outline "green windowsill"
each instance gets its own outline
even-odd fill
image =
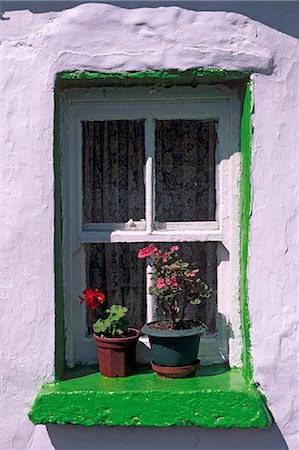
[[[184,379],[161,379],[149,369],[141,368],[137,374],[126,378],[107,378],[95,373],[76,378],[44,385],[39,393],[29,414],[31,421],[36,424],[55,423],[60,424],[73,423],[87,426],[98,425],[121,426],[195,426],[211,428],[220,427],[233,427],[246,428],[250,427],[265,428],[271,424],[271,417],[260,394],[254,386],[245,381],[241,369],[233,369],[229,370],[222,366],[208,366],[199,369],[195,377]]]

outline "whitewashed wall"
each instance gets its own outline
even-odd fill
[[[1,448],[6,450],[21,449],[48,450],[52,449],[161,448],[190,448],[271,449],[288,447],[295,450],[299,448],[298,339],[299,206],[298,183],[299,44],[295,38],[240,15],[228,12],[194,12],[175,7],[130,10],[102,4],[88,4],[57,12],[47,12],[36,14],[24,9],[8,12],[0,23],[2,39],[1,52],[1,89],[4,106],[1,124],[1,210],[2,214],[1,255],[1,332],[3,393],[1,397],[2,437]],[[278,426],[265,431],[172,429],[167,430],[137,430],[94,428],[33,426],[26,416],[40,385],[53,379],[54,361],[53,184],[53,89],[56,72],[68,70],[90,70],[113,71],[189,68],[190,67],[210,67],[253,71],[254,103],[253,123],[254,129],[252,172],[253,197],[250,239],[249,294],[254,379],[265,393]]]

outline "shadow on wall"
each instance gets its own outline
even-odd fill
[[[196,11],[228,11],[238,13],[247,16],[281,32],[297,38],[299,38],[299,29],[298,25],[299,19],[299,4],[295,1],[285,1],[281,2],[275,1],[258,2],[250,1],[207,1],[201,2],[189,0],[80,0],[38,1],[30,1],[25,0],[19,1],[6,0],[1,2],[1,9],[4,13],[2,19],[9,19],[9,11],[27,9],[34,13],[42,13],[52,11],[60,11],[71,8],[84,3],[105,3],[130,9],[144,7],[175,6],[179,6],[185,9],[190,9]]]
[[[190,449],[213,450],[287,450],[288,448],[281,433],[277,426],[274,423],[269,429],[265,430],[250,429],[246,430],[236,429],[200,429],[192,427],[188,428],[177,427],[165,428],[142,427],[138,428],[114,427],[86,427],[70,425],[48,425],[47,429],[53,445],[56,450],[119,450],[123,449],[134,450],[186,450]]]

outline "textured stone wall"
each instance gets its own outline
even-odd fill
[[[298,72],[298,40],[238,14],[227,12],[194,12],[175,7],[128,10],[108,5],[86,4],[66,11],[34,14],[27,10],[9,12],[9,20],[1,20],[1,88],[4,104],[0,133],[1,139],[2,222],[1,261],[2,328],[1,326],[3,395],[1,409],[3,427],[1,448],[49,450],[55,448],[78,448],[68,446],[67,429],[64,444],[61,438],[63,430],[32,425],[27,418],[27,413],[40,386],[53,379],[54,363],[54,296],[53,241],[54,204],[53,195],[53,122],[54,104],[53,91],[56,72],[70,70],[125,71],[201,67],[253,71],[254,110],[252,118],[254,127],[252,165],[252,210],[250,236],[249,285],[249,300],[254,378],[265,394],[277,424],[290,449],[299,448],[298,385],[299,373],[297,357],[298,335],[298,274],[299,270],[298,219],[298,117],[299,107]],[[204,431],[185,437],[191,446],[205,449]],[[129,446],[131,430],[118,431],[122,444]],[[96,438],[95,430],[81,430],[84,436],[88,431]],[[169,430],[169,435],[175,444],[175,433]],[[276,448],[265,441],[263,448]],[[225,444],[225,437],[220,437],[221,449]],[[241,442],[243,436],[235,432]]]

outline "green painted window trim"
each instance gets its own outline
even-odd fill
[[[250,338],[250,322],[248,302],[248,261],[249,239],[251,204],[251,183],[250,179],[251,161],[252,135],[252,131],[251,116],[253,104],[252,93],[252,82],[249,80],[246,84],[241,121],[240,139],[241,155],[240,199],[240,269],[239,292],[241,327],[243,342],[242,358],[244,375],[248,382],[252,380],[253,373],[251,353],[250,349],[251,345]]]
[[[250,74],[246,72],[236,71],[221,69],[197,68],[198,69],[176,70],[144,71],[134,72],[99,72],[83,71],[61,72],[57,74],[56,85],[65,87],[74,86],[84,86],[84,81],[86,86],[118,86],[122,87],[143,85],[168,86],[180,85],[189,86],[195,86],[199,84],[210,84],[229,83],[248,79]]]
[[[200,369],[197,377],[184,379],[161,379],[154,373],[150,371],[123,378],[110,378],[104,377],[97,373],[69,380],[44,385],[35,402],[29,414],[31,421],[36,424],[54,423],[61,424],[71,423],[87,426],[97,425],[122,426],[194,426],[210,428],[227,427],[250,428],[248,427],[266,428],[271,424],[271,418],[257,390],[244,379],[241,369],[228,369],[221,366],[215,367],[210,366]]]
[[[91,72],[84,71],[64,72],[57,74],[55,90],[54,157],[55,191],[55,251],[56,327],[55,368],[56,382],[45,385],[39,393],[29,414],[30,419],[35,423],[79,423],[83,425],[103,424],[108,425],[151,425],[156,426],[179,425],[194,425],[208,427],[253,427],[266,428],[271,422],[271,417],[265,406],[265,400],[252,383],[252,364],[250,350],[250,327],[248,305],[248,282],[247,278],[250,210],[251,202],[250,172],[252,131],[251,124],[252,101],[250,77],[248,73],[215,69],[195,69],[183,71],[177,70],[163,71],[115,73]],[[60,93],[65,87],[122,86],[154,85],[168,87],[178,85],[195,86],[199,84],[216,84],[245,86],[245,90],[241,123],[240,229],[240,281],[239,292],[242,335],[243,336],[242,369],[232,369],[223,373],[205,376],[205,368],[201,369],[200,376],[186,380],[159,380],[156,375],[151,373],[134,375],[125,379],[107,379],[97,374],[89,375],[69,380],[61,381],[64,376],[64,348],[62,252],[60,165],[59,134],[59,115]],[[165,411],[161,412],[161,395],[163,395],[163,407]]]

